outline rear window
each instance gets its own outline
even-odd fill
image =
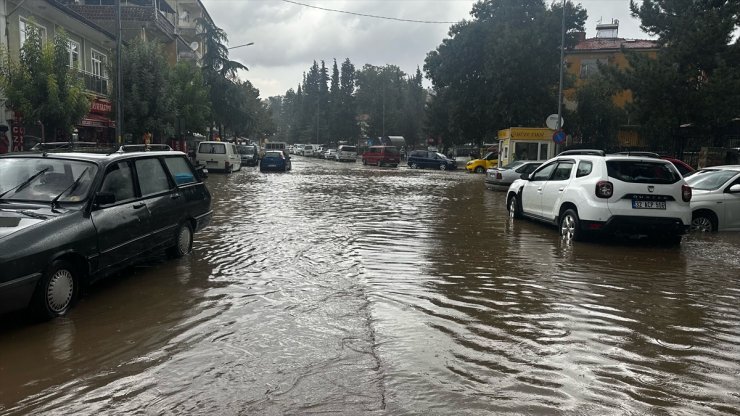
[[[244,145],[239,145],[238,148],[238,152],[241,154],[251,154],[255,153],[256,150],[254,146]]]
[[[282,158],[283,155],[282,152],[278,151],[269,151],[265,153],[265,157],[268,158]]]
[[[220,154],[226,154],[226,146],[222,143],[200,143],[198,151],[199,153]]]
[[[339,151],[348,152],[356,152],[356,147],[352,146],[343,146],[339,148]]]
[[[623,160],[607,161],[607,166],[608,176],[623,182],[635,183],[674,184],[682,178],[671,163],[647,161]]]
[[[714,190],[719,188],[738,174],[738,171],[720,170],[701,170],[686,178],[686,183],[694,189],[701,190]]]

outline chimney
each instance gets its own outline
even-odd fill
[[[585,41],[586,37],[586,32],[584,31],[580,31],[578,32],[574,32],[576,44],[581,42]]]

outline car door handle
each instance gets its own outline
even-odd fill
[[[560,187],[562,188],[559,188],[559,192],[562,192],[564,189],[564,187]]]
[[[147,205],[144,203],[141,203],[133,205],[134,210],[135,209],[139,209],[144,207]]]
[[[540,192],[542,191],[542,187],[540,187],[537,189],[539,193]]]

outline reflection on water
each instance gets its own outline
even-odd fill
[[[254,169],[208,178],[216,212],[213,225],[196,237],[194,255],[172,262],[155,255],[148,263],[96,287],[67,318],[39,325],[8,325],[0,331],[0,413],[143,413],[294,414],[330,412],[348,414],[476,414],[509,413],[544,414],[667,413],[710,414],[737,413],[740,406],[740,283],[739,235],[731,234],[690,236],[678,249],[633,242],[563,243],[554,228],[507,218],[502,194],[484,190],[481,175],[371,167],[297,158],[289,174],[261,174]]]

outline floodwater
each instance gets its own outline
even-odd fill
[[[213,174],[207,180],[214,197],[215,222],[196,238],[192,255],[171,261],[156,253],[143,263],[93,287],[67,317],[36,325],[18,315],[5,316],[0,324],[0,414],[10,414],[342,414],[740,414],[740,233],[691,235],[678,247],[664,247],[631,241],[563,244],[555,229],[523,220],[508,219],[502,194],[483,189],[483,175],[374,167],[293,157],[293,172],[264,174],[251,167],[228,176]]]

